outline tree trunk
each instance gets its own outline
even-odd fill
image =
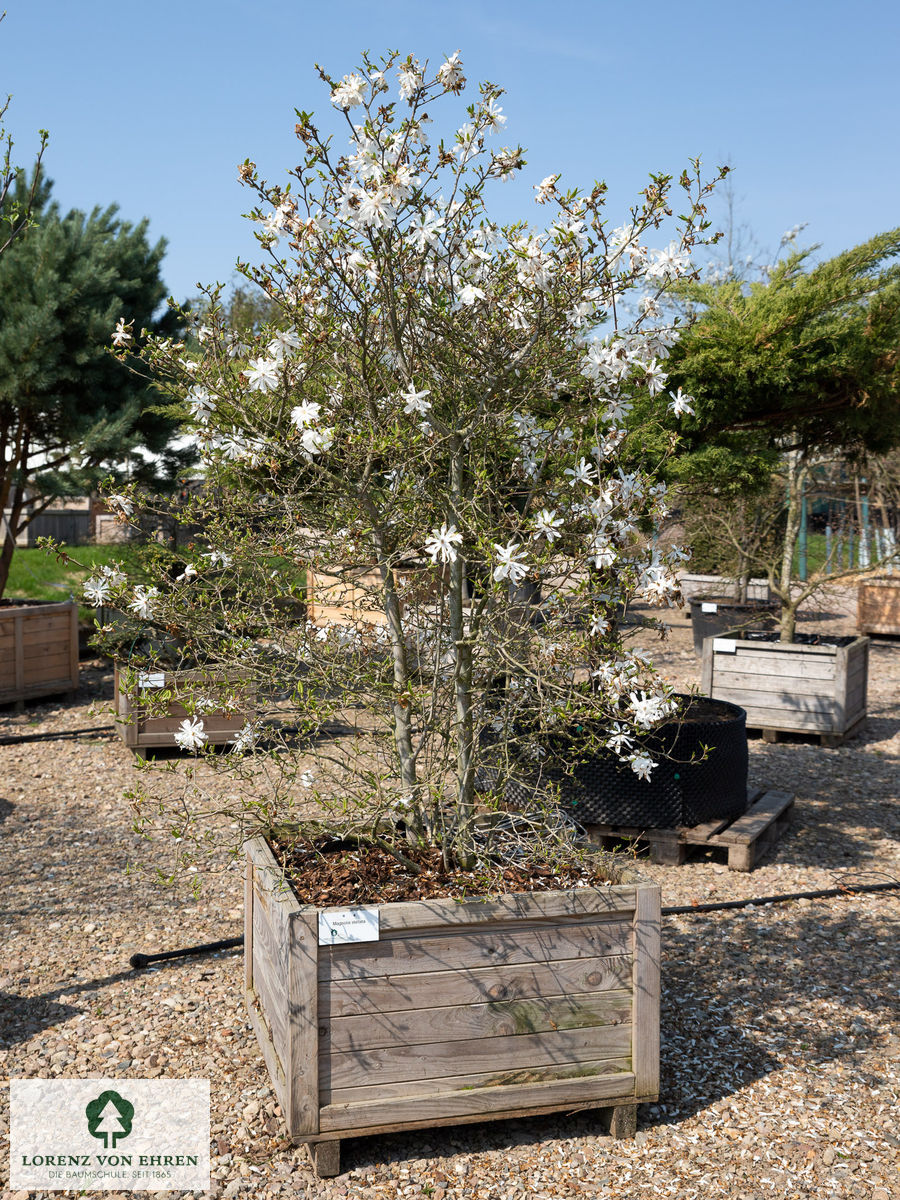
[[[450,585],[448,603],[450,631],[453,647],[455,704],[455,718],[454,729],[457,753],[457,798],[454,822],[453,851],[459,865],[466,870],[473,862],[472,824],[474,819],[475,774],[474,767],[474,730],[472,706],[472,647],[465,635],[463,602],[465,585],[465,563],[459,554],[450,565]],[[451,512],[454,524],[461,524],[460,514],[464,493],[463,445],[457,440],[451,470]]]
[[[796,623],[796,607],[791,600],[791,589],[793,562],[800,530],[801,516],[801,495],[808,472],[808,468],[802,450],[791,450],[786,455],[787,493],[787,518],[785,531],[779,591],[782,605],[780,639],[783,643],[793,641]]]

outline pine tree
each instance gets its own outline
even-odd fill
[[[175,426],[170,420],[146,411],[156,398],[151,386],[107,353],[118,318],[158,332],[177,332],[177,321],[170,312],[157,321],[153,314],[167,294],[159,272],[166,243],[149,244],[146,220],[134,226],[119,220],[115,206],[85,214],[74,210],[63,216],[50,198],[50,183],[44,179],[35,190],[31,224],[0,256],[0,511],[10,510],[0,561],[0,596],[5,588],[16,535],[57,496],[85,494],[105,474],[127,463],[140,446],[154,452],[164,451]],[[31,188],[21,172],[4,205],[21,207]]]

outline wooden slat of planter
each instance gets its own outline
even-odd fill
[[[482,1088],[413,1098],[409,1100],[373,1101],[352,1106],[332,1105],[324,1107],[320,1114],[320,1128],[322,1133],[345,1131],[359,1135],[473,1120],[480,1120],[555,1111],[562,1107],[590,1107],[592,1102],[634,1096],[634,1075],[625,1073],[522,1085],[515,1087]]]
[[[333,1089],[367,1084],[400,1082],[406,1079],[440,1079],[452,1075],[482,1072],[487,1070],[510,1071],[544,1066],[564,1062],[571,1064],[624,1056],[631,1052],[631,1026],[626,1023],[583,1029],[506,1037],[422,1043],[374,1050],[357,1050],[323,1056],[320,1063],[321,1082]]]
[[[443,1092],[468,1091],[493,1087],[514,1087],[558,1080],[606,1076],[631,1072],[631,1057],[627,1056],[581,1063],[571,1066],[557,1064],[502,1073],[488,1071],[474,1074],[446,1077],[439,1081]],[[415,1096],[429,1096],[435,1093],[435,1080],[407,1080],[401,1083],[339,1089],[320,1096],[322,1105],[355,1105],[372,1100],[405,1099]]]
[[[761,651],[752,643],[739,641],[737,654],[714,651],[717,672],[721,669],[729,669],[745,675],[767,678],[815,679],[829,680],[834,678],[834,650],[827,655],[819,654],[812,656],[806,655],[794,657],[792,646],[782,654]],[[811,649],[806,647],[795,647],[799,649]]]
[[[315,913],[295,911],[289,917],[289,934],[288,1009],[290,1028],[288,1059],[288,1120],[292,1137],[319,1132],[319,1035],[317,1001],[318,922]]]
[[[823,674],[815,678],[805,676],[793,675],[788,672],[780,672],[773,674],[767,672],[752,672],[743,670],[744,660],[738,660],[734,668],[724,668],[717,662],[716,676],[721,685],[749,694],[770,694],[776,684],[779,691],[789,695],[818,696],[822,694],[823,684],[828,685],[835,677],[834,669],[827,675]],[[757,664],[746,664],[753,667]]]
[[[631,1017],[632,997],[630,989],[601,994],[585,993],[562,997],[540,997],[466,1005],[434,1006],[434,999],[427,1009],[338,1018],[326,1024],[320,1019],[320,1045],[327,1043],[332,1054],[359,1051],[367,1054],[374,1050],[418,1044],[498,1038],[557,1030],[585,1029],[628,1023]],[[438,992],[441,1002],[447,998]]]
[[[260,927],[258,922],[254,929],[253,962],[253,986],[260,999],[266,1018],[270,1021],[273,1040],[281,1058],[288,1043],[288,1019],[285,986],[286,975],[277,969],[267,947],[260,942]]]
[[[511,926],[498,926],[425,937],[391,938],[375,943],[366,943],[366,955],[361,955],[354,946],[323,947],[320,960],[324,978],[331,980],[406,975],[428,971],[482,967],[495,964],[546,963],[558,959],[593,958],[630,953],[633,931],[629,922],[592,922],[559,928],[531,929],[525,933]]]
[[[483,967],[448,976],[447,972],[430,972],[396,977],[335,980],[320,989],[320,1021],[346,1016],[357,1016],[366,1013],[390,1013],[425,1007],[433,1003],[435,995],[440,995],[445,1003],[462,1005],[492,1000],[503,1001],[536,996],[548,997],[601,989],[631,988],[632,962],[630,955],[555,961],[551,963]]]
[[[287,1090],[287,1076],[285,1066],[272,1040],[270,1027],[260,1007],[257,993],[252,988],[245,992],[249,1020],[259,1041],[275,1092],[283,1111],[288,1113]]]
[[[727,700],[744,708],[748,711],[747,724],[751,726],[759,723],[751,719],[751,712],[757,713],[763,710],[768,710],[774,713],[781,712],[825,715],[829,717],[835,712],[835,701],[830,697],[819,695],[799,695],[782,687],[780,678],[776,686],[767,691],[752,691],[732,686],[730,676],[721,676],[716,685],[716,699]]]
[[[382,909],[381,933],[495,921],[501,921],[505,918],[551,919],[579,915],[634,912],[636,888],[626,886],[612,886],[606,889],[576,889],[566,892],[551,892],[517,893],[489,900],[457,901],[451,899],[393,904]]]
[[[659,1035],[660,985],[660,894],[658,890],[640,889],[635,917],[633,993],[633,1010],[632,1023],[634,1034],[632,1050],[635,1090],[638,1097],[651,1096],[655,1098],[659,1085],[659,1062],[660,1050]]]

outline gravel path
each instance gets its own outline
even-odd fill
[[[213,1196],[432,1197],[436,1200],[641,1196],[890,1200],[899,1194],[897,947],[898,892],[664,918],[662,1101],[642,1110],[634,1142],[611,1141],[598,1115],[592,1111],[344,1142],[342,1176],[316,1182],[306,1150],[287,1143],[259,1050],[242,1012],[240,952],[182,961],[134,973],[128,956],[241,934],[241,873],[224,865],[198,899],[156,887],[142,872],[125,873],[126,864],[150,865],[150,853],[132,832],[123,790],[137,777],[130,754],[110,731],[111,670],[86,663],[78,703],[33,705],[23,715],[0,709],[0,739],[27,738],[0,746],[0,947],[0,1047],[7,1077],[202,1077],[212,1081]],[[680,867],[642,866],[662,887],[664,905],[688,904],[900,878],[898,797],[900,785],[900,642],[880,638],[872,646],[868,731],[847,746],[829,750],[799,739],[773,746],[751,741],[751,783],[796,792],[795,826],[751,874],[734,873],[707,854]],[[656,661],[681,686],[700,680],[687,625],[680,617]],[[806,627],[852,631],[852,609],[845,596],[806,617]],[[0,1190],[8,1183],[6,1088],[0,1094]]]

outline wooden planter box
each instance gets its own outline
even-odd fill
[[[387,622],[384,610],[373,603],[373,592],[381,596],[382,578],[379,568],[369,566],[332,568],[341,571],[338,575],[306,568],[307,619],[317,625],[331,624],[344,625],[383,625]],[[440,578],[422,569],[426,564],[411,562],[393,569],[394,582],[400,592],[402,605],[437,601],[440,591]]]
[[[740,591],[736,582],[723,576],[681,573],[679,579],[682,595],[686,605],[691,600],[706,594],[712,594],[737,598]],[[747,599],[768,601],[770,596],[769,580],[761,578],[749,579]]]
[[[869,638],[860,636],[846,646],[794,644],[747,639],[740,631],[732,631],[721,637],[708,637],[703,644],[701,689],[705,694],[740,705],[747,713],[747,727],[763,730],[820,734],[824,745],[837,745],[864,727],[867,710],[867,681]]]
[[[861,635],[876,634],[891,634],[900,635],[900,576],[868,580],[858,585],[858,597],[857,628]]]
[[[659,887],[648,883],[519,895],[484,901],[439,900],[379,905],[378,940],[319,945],[320,915],[336,912],[301,905],[286,883],[265,840],[248,841],[245,901],[245,988],[248,1007],[292,1140],[310,1143],[320,1175],[338,1173],[340,1138],[584,1108],[612,1108],[611,1129],[617,1137],[634,1133],[637,1103],[659,1098]]]
[[[179,687],[208,678],[203,671],[182,671],[170,673],[144,673],[144,680],[137,692],[126,691],[122,681],[123,668],[115,663],[114,676],[114,699],[117,731],[125,745],[142,758],[149,749],[176,749],[175,734],[189,713],[178,701]],[[240,693],[243,704],[242,711],[228,714],[218,711],[196,714],[202,717],[208,745],[222,745],[231,742],[246,723],[253,709],[254,696],[252,691],[236,677],[232,682],[235,691]],[[152,695],[161,691],[172,693],[166,716],[151,715],[139,697],[144,693]]]
[[[75,693],[79,683],[78,640],[78,606],[75,602],[48,603],[16,602],[0,605],[0,704],[19,703],[62,692]]]

